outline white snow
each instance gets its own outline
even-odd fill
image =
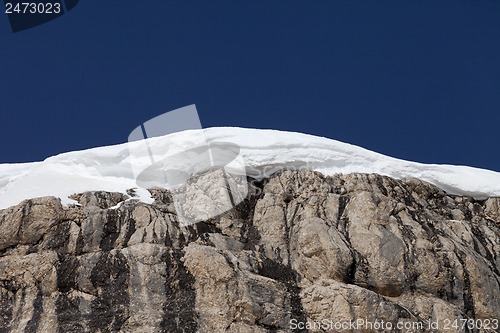
[[[247,175],[257,178],[262,178],[282,168],[310,169],[319,171],[326,175],[332,175],[336,173],[375,173],[399,179],[413,177],[432,183],[451,194],[471,196],[477,199],[482,199],[492,196],[500,196],[500,173],[473,167],[416,163],[390,157],[352,145],[321,137],[283,131],[221,127],[201,130],[185,131],[146,140],[155,161],[163,160],[169,163],[169,157],[208,142],[227,142],[240,146],[240,155],[244,161]],[[151,165],[151,157],[143,150],[144,141],[135,142],[66,153],[51,157],[42,162],[15,164],[0,164],[0,210],[15,205],[25,199],[46,196],[53,196],[61,198],[63,204],[75,203],[67,196],[77,193],[94,190],[100,190],[126,193],[126,189],[135,188],[140,199],[145,202],[152,203],[149,192],[136,184],[135,174]],[[188,161],[182,161],[181,166],[177,160],[176,166],[188,172],[194,172]],[[197,167],[196,173],[205,171]]]

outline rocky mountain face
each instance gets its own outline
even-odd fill
[[[151,206],[118,193],[89,192],[73,196],[81,204],[64,208],[58,199],[50,197],[32,199],[0,212],[0,332],[79,332],[236,332],[500,332],[500,198],[478,201],[468,197],[451,196],[431,185],[415,179],[400,181],[374,174],[351,174],[326,177],[311,171],[283,171],[259,183],[250,179],[250,193],[246,200],[219,217],[185,227],[178,223],[170,192],[160,189],[151,189],[155,201]],[[215,193],[221,187],[211,186],[210,179],[201,177],[197,182]],[[464,328],[462,319],[469,319]],[[198,208],[204,209],[201,199]]]

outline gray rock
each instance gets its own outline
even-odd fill
[[[463,332],[459,329],[444,330],[445,321],[467,319],[500,319],[500,198],[491,198],[482,201],[450,195],[432,185],[416,179],[397,180],[373,174],[351,174],[328,177],[309,171],[284,171],[260,182],[249,179],[248,198],[222,215],[184,227],[176,213],[176,203],[169,191],[159,188],[149,190],[155,200],[151,206],[118,193],[90,192],[74,195],[79,204],[64,208],[57,198],[34,198],[0,212],[0,332],[246,332],[387,332],[406,325],[400,332]],[[190,185],[209,190],[209,196],[186,197],[183,215],[189,216],[190,204],[202,213],[207,200],[216,198],[222,187],[211,178],[202,176]],[[333,326],[355,322],[361,326],[343,329]],[[439,329],[428,326],[439,322]],[[477,332],[499,331],[482,329]]]

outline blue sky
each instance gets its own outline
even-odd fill
[[[12,34],[6,15],[0,13],[0,110],[2,129],[0,133],[0,163],[36,161],[62,152],[125,142],[130,132],[141,123],[163,112],[196,103],[203,127],[234,126],[288,130],[320,135],[361,146],[391,156],[419,162],[469,165],[500,171],[499,137],[500,127],[500,1],[291,1],[220,1],[134,1],[128,0],[82,1],[74,9],[62,17],[38,27]]]

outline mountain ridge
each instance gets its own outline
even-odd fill
[[[329,139],[305,134],[279,131],[221,127],[201,130],[186,131],[136,142],[66,153],[51,157],[42,162],[0,165],[0,209],[14,205],[25,199],[36,197],[53,196],[59,197],[65,205],[76,202],[68,196],[87,191],[104,191],[126,193],[127,189],[136,188],[140,200],[151,204],[152,199],[148,191],[137,185],[137,172],[148,167],[153,157],[155,161],[175,162],[174,158],[186,150],[216,142],[228,143],[239,149],[239,157],[243,158],[244,172],[236,168],[231,171],[259,179],[266,178],[276,171],[286,169],[319,171],[328,176],[338,173],[375,173],[401,179],[412,177],[432,183],[451,194],[471,196],[480,199],[500,195],[500,173],[488,170],[462,166],[427,164],[406,161],[390,157],[352,145]],[[188,173],[192,172],[192,166],[185,160],[176,164]],[[146,143],[153,155],[145,154],[142,145]],[[199,173],[206,172],[207,168],[198,170]]]

